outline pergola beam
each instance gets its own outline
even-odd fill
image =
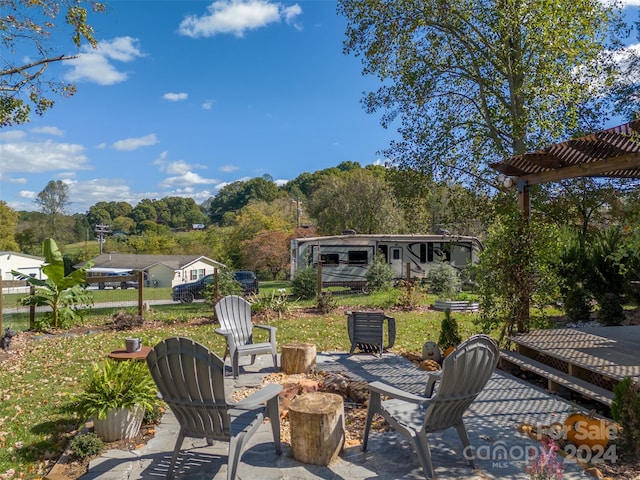
[[[584,163],[527,175],[522,175],[517,177],[517,181],[525,181],[530,185],[534,185],[549,182],[556,182],[565,179],[583,177],[597,177],[627,178],[640,175],[640,154],[634,153],[618,157],[613,157],[587,163]],[[635,175],[629,172],[631,170],[637,171]]]

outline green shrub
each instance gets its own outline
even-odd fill
[[[94,433],[90,432],[85,434],[79,434],[72,439],[69,445],[71,452],[76,458],[81,459],[97,455],[104,449],[104,441]]]
[[[233,272],[227,271],[218,273],[218,296],[215,298],[215,287],[213,283],[206,286],[204,293],[204,297],[213,305],[223,297],[229,295],[243,295],[243,289],[241,284],[235,280]]]
[[[430,270],[426,276],[426,280],[429,284],[431,291],[435,294],[443,298],[453,299],[460,291],[462,282],[459,271],[455,267],[450,264],[442,262]]]
[[[609,326],[616,326],[621,324],[625,318],[625,314],[618,295],[609,292],[601,296],[598,300],[600,308],[598,315],[598,320],[602,325]]]
[[[279,318],[281,318],[283,314],[288,312],[291,308],[291,304],[285,288],[281,289],[271,291],[271,296],[259,297],[258,300],[252,303],[252,312],[257,313],[263,313],[270,317],[269,313],[274,313]]]
[[[444,350],[452,346],[454,347],[461,343],[462,339],[459,332],[457,321],[451,316],[451,311],[447,309],[444,313],[444,317],[441,322],[441,329],[438,342],[439,347]]]
[[[634,384],[632,378],[626,378],[614,386],[614,400],[611,408],[612,418],[621,425],[622,431],[618,433],[618,440],[621,447],[630,455],[635,459],[640,458],[640,390],[638,386]]]
[[[292,291],[294,296],[303,299],[311,299],[315,297],[317,293],[317,281],[318,274],[316,269],[312,267],[308,267],[301,270],[297,271],[295,277],[292,282]]]
[[[375,258],[366,275],[367,287],[370,292],[388,289],[392,287],[394,274],[392,268],[387,264],[384,255],[377,255]]]
[[[402,280],[398,282],[398,289],[400,293],[395,305],[405,310],[413,310],[424,301],[424,290],[418,281],[411,280]]]
[[[330,291],[326,291],[321,295],[317,297],[317,302],[316,306],[320,312],[320,313],[325,314],[331,313],[333,311],[337,308],[337,301],[332,295]]]
[[[564,309],[568,319],[573,322],[580,321],[586,321],[590,319],[591,311],[592,310],[591,303],[592,298],[589,292],[580,284],[577,284],[567,292],[564,303]]]
[[[155,404],[152,408],[146,409],[144,414],[143,421],[143,425],[155,425],[159,424],[165,411],[164,407],[159,404]]]

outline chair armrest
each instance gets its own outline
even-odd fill
[[[368,386],[370,391],[383,395],[408,402],[418,404],[426,403],[429,400],[424,397],[410,393],[392,386],[377,381],[369,384]]]
[[[275,339],[277,330],[277,327],[275,327],[267,325],[255,324],[254,327],[269,331],[269,338],[271,343],[275,343]]]
[[[394,346],[396,334],[396,322],[394,317],[392,317],[385,315],[386,320],[387,318],[388,326],[388,344],[386,348],[390,348]]]
[[[216,329],[213,331],[217,334],[227,337],[233,334],[232,333],[232,332],[228,330],[222,329]]]
[[[242,400],[231,405],[236,408],[245,408],[249,409],[257,407],[278,396],[282,389],[282,385],[276,384],[267,384],[259,390]]]
[[[436,382],[440,380],[442,375],[442,370],[434,372],[429,373],[429,374],[425,390],[425,396],[429,398],[433,395],[433,392]]]

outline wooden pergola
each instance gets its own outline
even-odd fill
[[[614,127],[553,145],[546,148],[512,157],[490,164],[490,167],[504,175],[514,184],[518,186],[519,196],[528,195],[528,186],[580,177],[599,177],[640,179],[640,119]],[[528,213],[528,201],[519,200],[523,213]]]
[[[506,177],[505,186],[515,185],[518,190],[518,206],[522,215],[528,219],[530,215],[530,204],[529,187],[533,185],[581,177],[640,179],[640,119],[631,122],[552,145],[543,149],[518,155],[490,164],[491,167]],[[522,299],[528,317],[529,307],[529,300],[528,296]]]

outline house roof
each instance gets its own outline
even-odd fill
[[[518,181],[524,181],[530,185],[556,181],[569,178],[582,177],[640,178],[640,120],[636,120],[618,126],[552,145],[543,149],[515,156],[490,164],[492,168],[509,177],[513,177]]]
[[[123,269],[134,270],[145,270],[154,265],[161,264],[166,266],[174,270],[179,270],[184,268],[197,261],[201,260],[223,268],[226,265],[201,255],[147,255],[133,254],[111,253],[106,253],[98,256],[93,259],[93,268],[121,270]],[[84,266],[86,262],[77,266],[80,267]]]
[[[43,262],[46,260],[42,257],[33,255],[31,255],[19,252],[9,251],[0,251],[0,257],[13,255],[31,259],[38,260],[39,260]]]

